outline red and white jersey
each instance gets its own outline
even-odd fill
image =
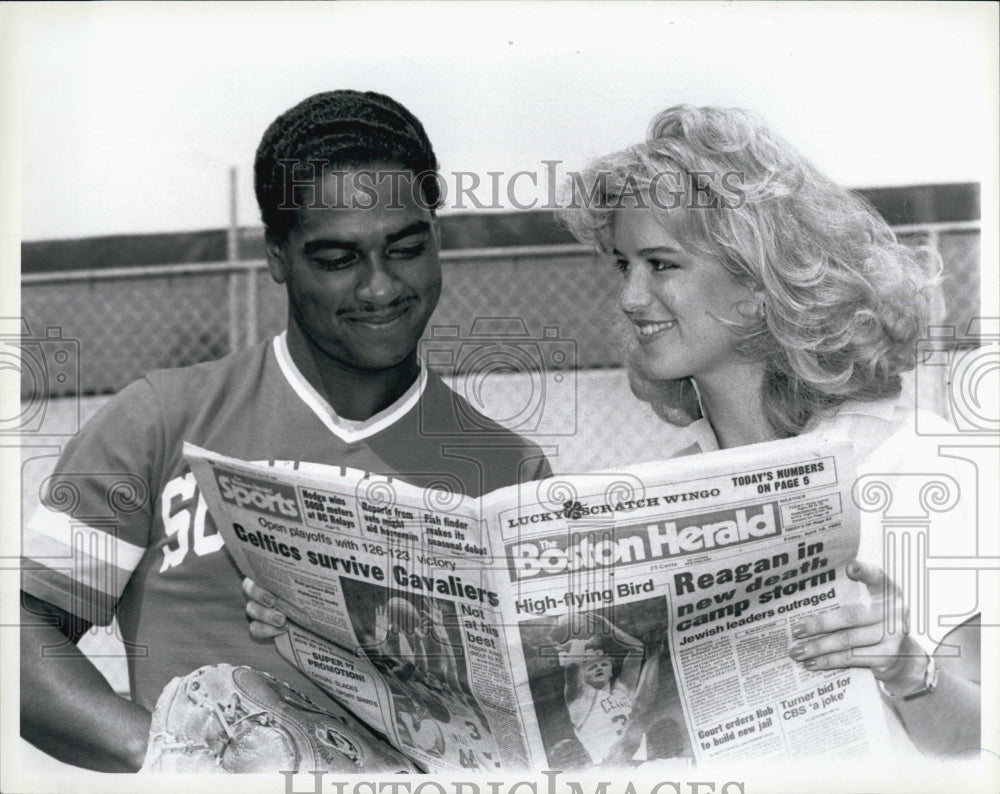
[[[132,698],[149,709],[168,680],[210,663],[245,664],[269,672],[316,698],[320,692],[278,655],[273,643],[250,639],[239,572],[225,548],[181,452],[184,440],[231,457],[290,465],[309,462],[354,468],[395,477],[422,486],[445,484],[472,496],[551,473],[539,447],[481,416],[426,368],[410,389],[390,407],[363,422],[342,420],[294,366],[283,335],[218,361],[180,369],[155,371],[116,394],[68,445],[58,463],[43,505],[24,528],[24,590],[94,624],[105,625],[117,614],[128,653]]]

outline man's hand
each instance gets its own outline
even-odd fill
[[[568,640],[556,646],[558,662],[563,667],[575,664],[579,664],[587,655],[586,646],[588,642],[588,638],[578,638]]]
[[[246,607],[246,615],[250,621],[249,630],[251,637],[260,640],[271,639],[287,631],[287,621],[284,613],[275,608],[276,598],[271,592],[254,583],[248,576],[243,580],[242,589],[248,600]]]
[[[384,604],[375,608],[374,615],[375,620],[373,629],[375,643],[378,647],[385,642],[388,636],[389,626],[387,608]]]
[[[440,606],[436,601],[432,600],[430,608],[429,633],[439,644],[451,647],[451,642],[446,629],[444,613]]]

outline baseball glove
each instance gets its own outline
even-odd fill
[[[153,713],[148,748],[141,772],[260,773],[283,771],[327,771],[340,773],[418,772],[411,762],[342,709],[338,714],[319,706],[274,677],[248,667],[221,664],[202,667],[185,676],[175,678],[162,690]]]

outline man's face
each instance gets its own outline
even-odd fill
[[[611,659],[605,656],[599,651],[595,651],[587,655],[590,657],[583,663],[583,678],[585,683],[595,688],[601,688],[609,683],[613,667]]]
[[[438,256],[439,241],[436,218],[413,198],[410,179],[377,181],[375,174],[402,171],[398,166],[376,165],[326,175],[321,182],[321,202],[331,208],[310,208],[313,199],[306,190],[297,213],[297,222],[283,242],[268,239],[268,267],[275,281],[286,285],[290,306],[290,319],[315,355],[320,353],[326,364],[349,370],[379,371],[392,368],[415,356],[417,344],[441,294],[441,272]]]

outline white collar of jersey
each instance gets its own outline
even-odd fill
[[[427,382],[426,368],[421,361],[419,374],[413,385],[394,403],[366,420],[356,421],[340,417],[324,398],[304,377],[293,361],[287,345],[286,331],[273,338],[273,348],[280,370],[293,390],[333,434],[347,443],[353,443],[369,437],[392,425],[406,414],[417,404],[425,389]]]

